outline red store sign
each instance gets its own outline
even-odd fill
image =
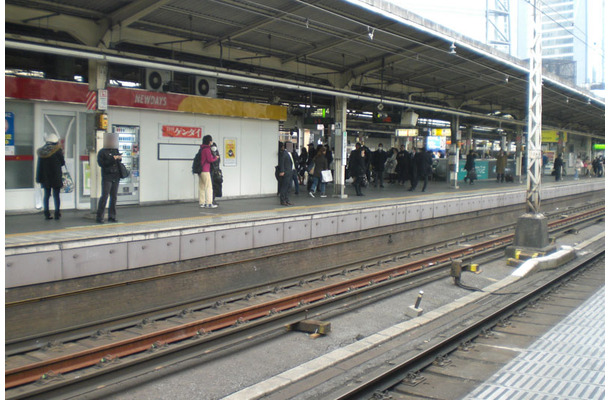
[[[174,126],[166,125],[162,125],[162,136],[165,137],[181,138],[196,139],[202,139],[202,128],[194,127]]]

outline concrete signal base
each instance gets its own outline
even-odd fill
[[[540,256],[554,252],[556,248],[555,244],[551,244],[549,240],[547,217],[540,213],[528,213],[519,217],[517,223],[514,239],[514,244],[506,249],[506,256],[509,258],[516,258],[517,252],[526,252],[531,254],[536,253]]]

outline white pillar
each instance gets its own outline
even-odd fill
[[[91,131],[87,132],[87,146],[89,155],[90,175],[91,184],[90,193],[90,210],[93,214],[97,211],[97,205],[101,191],[101,171],[97,163],[97,154],[103,146],[103,137],[105,130],[97,129],[96,117],[96,113],[93,112],[87,116],[90,121],[87,125]],[[106,89],[108,70],[107,62],[89,60],[89,91],[97,91],[101,89]]]
[[[459,132],[459,117],[453,116],[451,124],[451,146],[448,153],[448,171],[450,187],[454,189],[459,189],[458,181],[459,163],[458,130]]]
[[[541,44],[542,36],[541,32],[542,24],[542,16],[540,10],[541,4],[541,0],[534,0],[531,5],[530,36],[531,43],[530,50],[530,64],[528,95],[529,102],[528,109],[527,171],[527,190],[526,201],[528,213],[538,214],[540,207],[541,177],[541,163],[542,159],[541,154],[542,100],[542,57]]]
[[[345,198],[349,197],[345,193],[345,168],[347,157],[347,133],[346,118],[347,98],[343,97],[335,97],[335,124],[334,141],[335,145],[334,168],[334,197]]]

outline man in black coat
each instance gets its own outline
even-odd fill
[[[555,159],[554,161],[555,181],[560,181],[562,178],[562,174],[564,166],[564,164],[561,153],[559,153]]]
[[[364,147],[361,147],[360,143],[356,143],[355,149],[350,153],[349,160],[349,173],[353,180],[353,184],[355,188],[357,196],[363,196],[361,189],[363,181],[366,177],[365,164],[365,152]]]
[[[44,191],[44,213],[45,219],[50,220],[49,201],[52,190],[55,208],[54,215],[55,220],[59,220],[61,216],[60,209],[60,190],[63,186],[62,177],[62,167],[65,163],[63,151],[59,142],[59,137],[54,134],[47,135],[45,145],[37,150],[38,160],[36,174],[36,182],[41,184]]]
[[[467,181],[469,178],[471,186],[474,182],[474,173],[470,171],[475,170],[475,157],[476,157],[473,149],[470,149],[466,159],[466,162],[464,168],[466,171],[466,175],[464,178],[464,182],[468,182]]]
[[[364,159],[365,171],[366,177],[368,182],[371,182],[371,169],[372,157],[372,153],[368,147],[364,144],[363,143],[362,148],[364,151]]]
[[[398,175],[398,183],[403,186],[407,180],[409,175],[410,159],[410,153],[405,150],[405,145],[401,145],[397,157],[397,166],[396,171]]]
[[[420,148],[418,152],[414,155],[414,161],[416,169],[416,173],[414,173],[414,181],[412,181],[412,185],[409,191],[414,191],[418,184],[419,179],[424,179],[424,184],[421,192],[425,192],[427,185],[429,176],[432,172],[432,157],[430,153],[426,152],[424,148]]]
[[[292,179],[293,170],[295,169],[294,163],[290,154],[285,148],[285,144],[280,144],[280,149],[278,161],[278,177],[280,186],[280,190],[279,190],[281,205],[288,206],[293,204],[289,202],[288,193]]]
[[[118,164],[123,159],[118,150],[118,135],[113,133],[104,133],[104,147],[98,152],[97,159],[97,164],[101,167],[102,177],[102,193],[99,200],[96,218],[97,223],[103,223],[104,211],[106,207],[108,196],[110,196],[110,201],[108,213],[108,222],[117,222],[116,215],[116,208],[118,189],[120,174]]]
[[[379,143],[378,148],[375,152],[372,153],[372,164],[373,170],[374,186],[377,187],[378,183],[382,189],[384,187],[383,182],[383,177],[385,166],[386,161],[388,157],[387,153],[383,149],[382,143]]]

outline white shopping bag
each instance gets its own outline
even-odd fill
[[[333,178],[332,179],[332,174],[330,170],[322,170],[321,172],[322,178],[322,182],[329,183],[327,182],[332,182]]]
[[[34,193],[35,199],[35,208],[38,210],[42,209],[43,205],[43,191],[42,187],[36,187]]]

